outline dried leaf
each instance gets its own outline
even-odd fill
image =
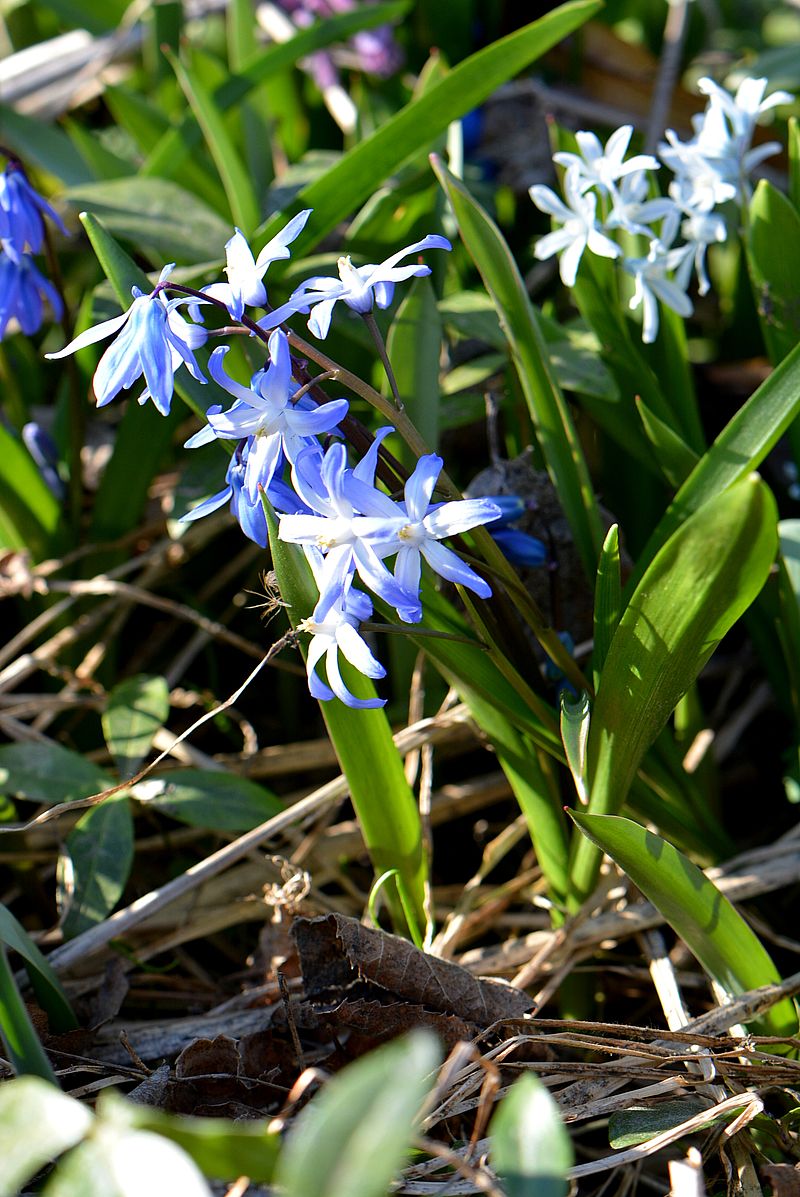
[[[533,1003],[525,993],[498,981],[477,979],[458,965],[428,955],[407,941],[382,931],[364,927],[356,919],[336,914],[311,919],[297,918],[292,926],[298,949],[307,998],[312,1000],[340,993],[357,981],[364,981],[395,997],[444,1014],[451,1014],[484,1028],[503,1018],[517,1018],[531,1010]]]

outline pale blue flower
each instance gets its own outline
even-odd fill
[[[331,431],[347,414],[349,404],[345,398],[307,409],[292,403],[291,355],[286,335],[277,328],[269,338],[270,367],[255,374],[249,389],[233,380],[224,372],[223,363],[228,347],[216,348],[209,359],[209,372],[217,383],[236,398],[237,402],[225,413],[217,404],[207,410],[207,426],[188,440],[185,447],[195,448],[216,438],[237,440],[252,436],[254,444],[248,456],[245,486],[250,502],[257,501],[259,487],[266,489],[271,483],[285,454],[290,463],[320,435]]]
[[[736,93],[732,95],[710,78],[705,77],[698,80],[698,89],[710,99],[710,108],[719,108],[729,122],[738,157],[746,173],[766,157],[780,149],[779,143],[768,143],[751,152],[751,143],[759,117],[776,106],[793,103],[794,96],[785,91],[776,91],[765,99],[764,94],[768,82],[766,78],[745,78],[738,87]]]
[[[127,311],[82,333],[60,351],[45,355],[51,359],[59,359],[115,333],[121,333],[101,357],[93,379],[93,385],[98,407],[106,405],[122,390],[130,388],[141,375],[147,387],[138,398],[142,404],[150,397],[161,414],[168,414],[174,387],[174,372],[182,363],[200,383],[206,382],[192,352],[206,341],[207,330],[188,324],[175,308],[188,301],[185,297],[169,300],[162,288],[174,266],[174,262],[162,270],[158,285],[152,293],[145,294],[137,287],[132,287],[133,303]]]
[[[227,283],[215,283],[203,288],[203,293],[224,303],[234,320],[241,320],[245,307],[265,307],[267,303],[267,292],[263,279],[271,262],[290,258],[289,244],[295,240],[305,226],[312,210],[308,208],[292,218],[282,230],[266,244],[255,259],[242,232],[237,227],[233,236],[226,244],[226,265]],[[193,314],[200,301],[196,301],[192,305]],[[267,317],[264,325],[272,327]]]
[[[633,125],[626,125],[617,129],[609,138],[604,147],[593,132],[580,131],[575,134],[579,154],[564,151],[553,154],[553,161],[570,169],[575,169],[581,192],[597,185],[608,194],[613,196],[616,190],[615,184],[624,177],[638,171],[655,170],[659,168],[659,161],[651,155],[640,154],[624,161],[633,131]]]
[[[652,343],[657,336],[659,324],[659,301],[683,317],[691,316],[693,309],[692,303],[679,283],[668,278],[668,274],[678,270],[685,258],[693,252],[691,246],[682,246],[667,251],[659,242],[653,241],[647,257],[624,260],[623,267],[635,279],[635,289],[629,305],[632,311],[642,305],[643,316],[642,339],[645,343]]]
[[[311,638],[307,651],[307,674],[310,693],[320,701],[329,701],[335,696],[348,706],[357,709],[379,708],[386,704],[381,698],[359,699],[348,690],[342,678],[338,658],[339,651],[361,674],[373,679],[384,678],[386,670],[375,658],[358,630],[360,623],[371,617],[373,606],[368,596],[359,590],[350,589],[346,594],[342,594],[321,613],[318,604],[311,617],[298,624],[298,631],[310,634]],[[306,555],[319,587],[325,587],[325,566],[321,553],[307,546]],[[324,656],[328,685],[323,682],[316,669]]]
[[[419,593],[422,557],[435,572],[448,581],[464,586],[483,598],[491,597],[491,587],[454,552],[440,543],[442,538],[454,535],[501,518],[503,513],[500,507],[489,498],[478,498],[431,504],[431,499],[444,462],[437,454],[421,457],[404,487],[404,502],[398,503],[379,493],[375,506],[380,508],[373,516],[368,513],[353,520],[353,531],[374,547],[380,557],[396,556],[394,577],[406,593]]]
[[[314,514],[283,515],[280,520],[279,535],[281,539],[317,549],[325,556],[317,577],[321,596],[314,613],[317,620],[324,620],[331,609],[347,595],[356,572],[367,587],[393,607],[406,622],[417,622],[422,616],[417,590],[408,591],[396,581],[371,545],[361,538],[355,529],[357,518],[363,515],[379,515],[390,500],[375,489],[373,482],[379,442],[392,429],[382,429],[370,450],[354,469],[347,468],[346,447],[340,443],[333,444],[325,454],[309,449],[300,454],[293,470],[294,486],[301,499]]]
[[[63,307],[61,299],[53,284],[41,274],[29,254],[21,254],[17,259],[0,252],[0,342],[4,338],[10,322],[15,319],[22,332],[30,336],[40,328],[44,317],[44,301],[48,302],[56,319],[62,315]]]
[[[653,237],[652,224],[656,221],[668,218],[678,210],[674,199],[661,197],[649,198],[649,185],[647,175],[642,172],[637,172],[623,177],[620,187],[614,193],[611,210],[606,223],[606,229],[621,228],[631,233],[644,235],[649,239]]]
[[[574,166],[565,173],[563,185],[566,203],[548,187],[538,184],[531,187],[529,193],[535,205],[563,226],[537,240],[534,252],[537,259],[544,260],[556,254],[561,254],[559,265],[560,276],[566,286],[574,286],[580,261],[585,249],[605,257],[615,258],[621,255],[621,248],[604,234],[596,218],[597,197],[593,192],[583,193],[579,174]]]
[[[307,313],[313,308],[307,325],[313,334],[322,340],[327,336],[334,306],[339,300],[360,314],[370,314],[375,306],[385,310],[392,301],[395,284],[411,277],[421,277],[431,274],[430,268],[421,264],[398,266],[399,261],[410,254],[433,248],[451,250],[451,243],[440,235],[429,235],[421,240],[398,251],[380,264],[369,264],[359,267],[353,266],[349,255],[338,258],[338,278],[315,276],[305,282],[294,292],[282,310]]]
[[[42,198],[30,184],[21,166],[10,160],[4,172],[0,173],[0,243],[7,254],[16,261],[24,252],[39,253],[44,237],[43,214],[49,217],[60,231],[66,236],[67,231],[58,215],[49,203]]]

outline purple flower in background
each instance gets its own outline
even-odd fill
[[[61,298],[52,283],[41,274],[30,255],[22,254],[16,259],[0,251],[0,341],[4,338],[10,322],[15,319],[23,333],[30,335],[36,332],[42,324],[44,316],[44,301],[48,302],[56,319],[60,318],[63,310]]]
[[[98,407],[106,405],[122,390],[131,387],[140,375],[145,378],[146,388],[138,398],[141,404],[151,397],[162,416],[169,413],[174,386],[174,372],[182,363],[202,384],[207,381],[199,369],[193,351],[206,341],[206,330],[189,324],[175,309],[188,300],[184,297],[169,301],[161,288],[174,267],[174,263],[163,268],[155,291],[145,295],[138,287],[132,287],[133,303],[127,311],[82,333],[61,350],[45,355],[51,359],[59,359],[115,333],[120,334],[102,355],[93,379],[93,385]]]
[[[451,242],[439,235],[429,235],[424,238],[398,251],[381,263],[354,267],[349,256],[343,256],[338,259],[338,278],[320,276],[312,277],[293,293],[286,307],[306,313],[313,308],[308,324],[309,329],[321,340],[328,334],[333,308],[337,302],[342,301],[353,310],[361,314],[371,313],[375,305],[384,310],[392,301],[395,283],[411,278],[430,275],[430,267],[420,264],[398,266],[399,261],[411,254],[432,248],[451,250]]]
[[[371,30],[362,30],[350,39],[345,50],[332,52],[319,51],[309,56],[303,63],[321,91],[336,84],[339,78],[335,63],[336,58],[348,66],[386,79],[397,72],[403,64],[403,54],[389,25],[382,25]],[[289,15],[297,27],[308,27],[318,20],[340,13],[353,11],[360,7],[356,0],[277,0],[277,6]]]
[[[44,237],[43,215],[48,216],[63,234],[67,236],[67,231],[60,218],[50,204],[42,198],[30,184],[20,164],[12,160],[0,175],[0,245],[12,259],[18,260],[25,252],[38,253],[41,248]]]

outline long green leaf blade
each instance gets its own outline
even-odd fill
[[[653,560],[627,606],[608,650],[593,711],[588,749],[590,813],[613,813],[621,808],[645,752],[724,635],[758,595],[769,573],[777,548],[777,511],[770,491],[755,474],[701,507],[670,539]],[[596,881],[600,857],[587,840],[577,842],[572,868],[573,897],[577,905],[589,896]]]
[[[290,207],[259,230],[261,242],[274,236],[289,215],[308,207],[315,210],[293,248],[296,255],[311,248],[371,195],[383,180],[428,147],[447,129],[448,125],[482,103],[492,92],[590,19],[601,7],[600,0],[572,0],[532,23],[470,56],[451,70],[445,78],[380,126],[376,132],[353,147],[321,178],[300,191]]]
[[[572,812],[573,820],[596,847],[611,856],[681,937],[709,974],[729,993],[734,995],[782,980],[772,960],[748,924],[726,898],[695,864],[666,841],[632,821],[619,817]],[[792,1000],[785,999],[773,1007],[754,1027],[759,1033],[781,1036],[797,1034],[797,1014]]]

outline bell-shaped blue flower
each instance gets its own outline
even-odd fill
[[[0,252],[0,342],[4,337],[10,322],[15,319],[23,333],[30,336],[40,328],[44,317],[44,302],[48,302],[56,319],[60,318],[63,308],[61,298],[52,283],[40,272],[29,254],[21,254],[17,259]]]
[[[145,294],[137,287],[132,287],[133,303],[127,311],[84,332],[59,351],[47,354],[48,358],[59,359],[115,333],[120,334],[101,357],[93,379],[93,385],[98,407],[108,404],[120,391],[130,388],[139,377],[144,377],[146,388],[138,398],[142,404],[150,397],[161,414],[168,414],[173,393],[175,371],[182,363],[199,382],[207,382],[194,358],[194,350],[206,341],[207,332],[186,322],[176,309],[187,302],[185,297],[169,300],[161,288],[174,267],[174,263],[165,267],[153,292]]]
[[[20,164],[12,160],[0,175],[0,244],[11,259],[18,260],[25,252],[38,253],[42,246],[44,235],[43,215],[48,216],[64,235],[68,232],[53,207],[39,195],[29,182]]]

